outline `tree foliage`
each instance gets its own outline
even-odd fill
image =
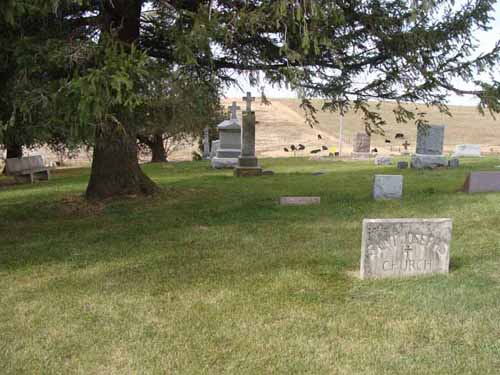
[[[112,128],[116,137],[139,132],[153,134],[171,129],[191,131],[201,123],[196,118],[208,115],[218,102],[215,98],[223,85],[237,84],[235,73],[246,74],[251,84],[258,85],[263,80],[273,85],[300,90],[304,107],[312,120],[316,110],[309,99],[315,97],[325,98],[324,110],[353,110],[362,112],[368,132],[382,132],[385,122],[370,100],[392,100],[399,104],[394,114],[397,121],[423,122],[423,114],[407,110],[403,104],[416,102],[437,106],[445,113],[449,93],[478,97],[480,110],[496,113],[500,110],[500,83],[492,77],[499,65],[500,43],[487,53],[478,53],[474,32],[489,30],[493,15],[495,0],[479,0],[457,3],[452,0],[376,0],[372,1],[282,0],[144,0],[8,1],[0,5],[0,14],[12,27],[19,27],[26,16],[54,15],[64,25],[72,25],[63,38],[53,38],[42,33],[43,44],[57,51],[69,51],[65,65],[67,76],[59,81],[58,93],[67,100],[55,113],[77,114],[82,127]],[[472,87],[466,91],[453,84],[459,80]]]

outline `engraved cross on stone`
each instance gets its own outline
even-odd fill
[[[241,107],[237,106],[237,103],[235,102],[233,102],[231,106],[227,107],[231,110],[231,119],[237,119],[237,111],[241,109]]]
[[[246,110],[247,112],[251,112],[251,105],[254,100],[255,102],[255,97],[253,97],[251,96],[251,92],[247,92],[247,95],[241,99],[246,102]]]
[[[413,250],[410,245],[406,245],[405,248],[404,252],[405,252],[407,258],[409,258],[410,253],[413,251]]]

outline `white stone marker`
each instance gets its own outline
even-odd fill
[[[452,231],[452,220],[448,218],[441,219],[363,219],[362,243],[360,267],[360,275],[362,279],[411,276],[434,273],[449,273],[450,246]]]
[[[241,124],[237,117],[237,110],[240,109],[234,101],[231,107],[229,107],[231,111],[231,118],[222,122],[217,126],[219,133],[219,145],[214,157],[212,159],[211,163],[213,168],[234,168],[238,163],[238,158],[241,152]]]
[[[453,157],[481,157],[481,152],[480,145],[476,144],[463,144],[459,145],[455,145],[455,151],[452,156]]]
[[[391,165],[392,163],[392,158],[388,156],[377,156],[374,161],[374,164],[377,165]]]
[[[319,205],[321,200],[320,197],[314,196],[282,196],[284,197],[280,197],[280,202],[279,200],[280,205],[286,206],[291,205]]]
[[[403,189],[403,175],[374,175],[373,192],[373,197],[375,200],[388,199],[399,199],[402,197]]]

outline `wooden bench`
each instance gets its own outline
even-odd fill
[[[13,176],[17,182],[26,183],[32,183],[36,180],[49,180],[50,174],[50,168],[44,165],[42,156],[38,155],[19,158],[10,158],[6,160],[6,167],[7,175]]]

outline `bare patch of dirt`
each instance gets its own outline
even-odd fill
[[[96,216],[102,214],[105,207],[105,202],[101,201],[88,201],[84,196],[78,195],[74,195],[70,196],[65,196],[62,200],[58,202],[58,211],[62,216],[67,217],[77,217]]]

